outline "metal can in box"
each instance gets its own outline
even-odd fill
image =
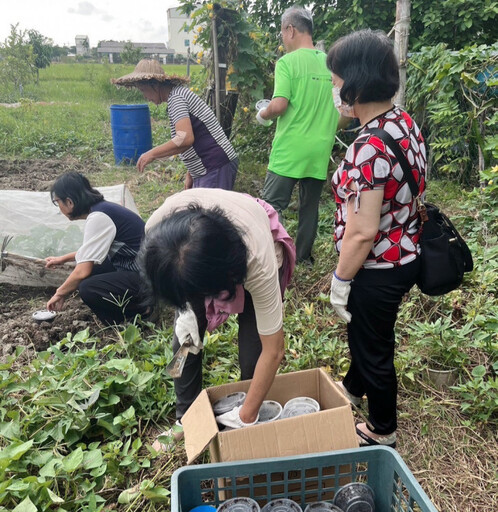
[[[282,408],[281,404],[275,401],[271,400],[264,400],[259,410],[259,418],[258,423],[265,423],[277,420],[281,416]]]
[[[214,403],[212,407],[213,411],[216,416],[228,412],[232,410],[236,407],[242,405],[244,402],[246,397],[246,393],[242,392],[234,392],[218,400]]]
[[[287,418],[318,412],[320,409],[319,403],[311,397],[297,397],[288,401],[284,406],[281,416],[282,419]]]

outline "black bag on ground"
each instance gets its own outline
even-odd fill
[[[367,131],[383,140],[393,152],[401,166],[412,193],[419,203],[418,209],[422,224],[419,243],[421,247],[421,268],[416,284],[423,293],[431,296],[445,294],[459,287],[463,280],[464,273],[473,271],[473,261],[471,253],[467,245],[450,220],[436,205],[429,203],[424,203],[419,196],[419,190],[412,173],[410,165],[399,146],[389,133],[379,128],[374,128]]]

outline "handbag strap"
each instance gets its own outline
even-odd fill
[[[414,197],[419,197],[419,189],[416,183],[409,163],[406,157],[402,151],[399,145],[386,130],[379,128],[371,128],[366,132],[378,137],[391,149],[402,168],[406,180]]]
[[[386,130],[379,128],[370,128],[365,132],[376,136],[384,142],[391,150],[393,152],[401,167],[405,178],[409,186],[413,196],[416,198],[417,204],[417,208],[422,224],[428,220],[427,212],[419,191],[419,188],[413,175],[411,166],[406,157],[402,151],[400,146]]]

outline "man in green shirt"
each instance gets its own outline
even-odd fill
[[[294,186],[299,181],[299,219],[296,239],[297,261],[313,263],[311,252],[316,235],[318,222],[318,209],[321,192],[327,176],[328,164],[335,138],[335,134],[340,116],[333,103],[331,74],[326,65],[326,54],[314,48],[312,37],[313,22],[310,12],[298,5],[285,10],[281,20],[281,36],[287,53],[276,64],[273,98],[266,108],[259,111],[256,117],[261,124],[270,125],[273,118],[278,118],[262,198],[273,206],[281,216],[289,204]]]

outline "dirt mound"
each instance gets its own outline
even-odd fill
[[[84,172],[86,174],[99,172],[100,170],[96,163],[88,162],[82,163],[75,159],[59,159],[42,160],[12,160],[0,159],[0,190],[8,190],[12,189],[34,191],[44,191],[49,190],[53,180],[58,176],[65,172],[72,171]]]
[[[47,300],[52,296],[54,290],[14,286],[7,284],[0,284],[0,295],[2,299],[0,306],[0,362],[5,361],[6,357],[13,353],[17,346],[24,346],[31,351],[38,351],[45,350],[49,345],[61,340],[70,332],[73,334],[90,326],[93,333],[99,328],[90,309],[84,305],[78,296],[72,297],[66,301],[64,310],[58,314],[52,322],[45,322],[37,323],[32,319],[32,315],[35,311],[45,309]]]

